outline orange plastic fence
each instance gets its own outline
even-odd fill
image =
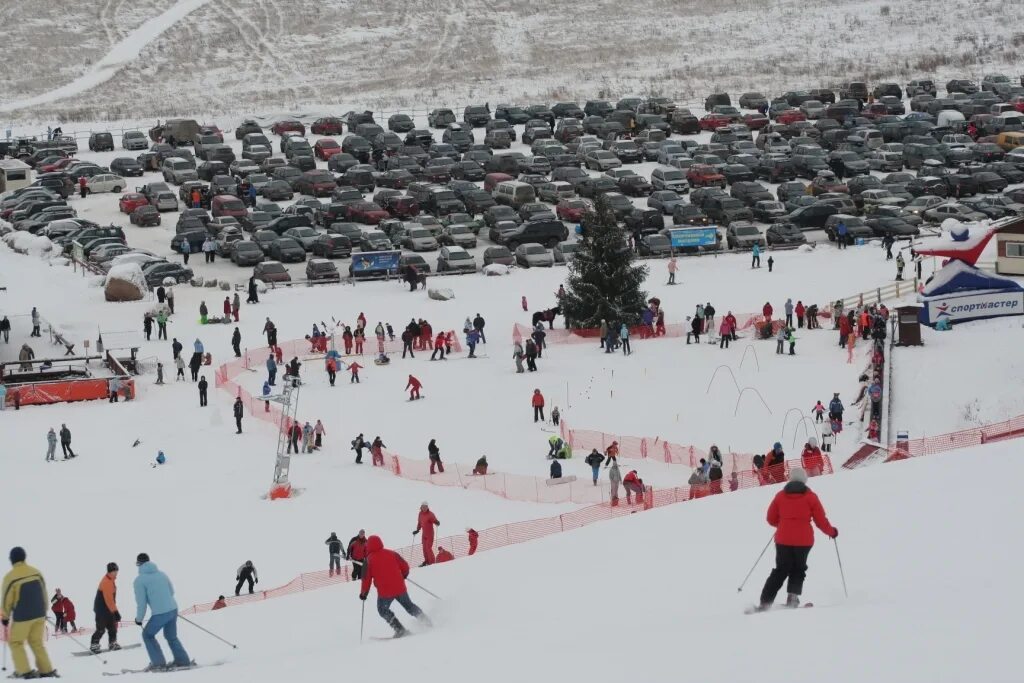
[[[894,443],[886,449],[889,453],[886,462],[933,454],[1005,440],[1024,437],[1024,414],[1001,422],[939,435]],[[854,456],[843,465],[844,468],[853,469],[866,458]]]

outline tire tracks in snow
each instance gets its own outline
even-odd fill
[[[67,84],[32,97],[0,103],[0,111],[10,111],[55,101],[84,92],[101,84],[112,78],[121,68],[138,58],[144,48],[191,13],[209,3],[212,0],[178,0],[174,5],[159,15],[148,20],[111,47],[107,54],[97,62],[85,73]]]

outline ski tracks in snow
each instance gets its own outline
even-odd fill
[[[159,15],[145,22],[111,47],[107,54],[97,62],[85,73],[69,83],[54,89],[26,99],[0,103],[0,110],[14,110],[46,103],[78,94],[102,84],[114,76],[121,67],[137,58],[143,49],[180,21],[196,10],[207,4],[212,0],[179,0],[174,5]],[[109,2],[105,6],[109,9],[113,3]],[[101,15],[105,10],[101,7]]]

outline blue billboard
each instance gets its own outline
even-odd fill
[[[374,273],[382,274],[388,272],[392,274],[397,273],[401,251],[363,252],[352,254],[352,270],[355,275]]]
[[[670,228],[671,246],[677,248],[694,247],[712,245],[716,244],[718,235],[717,226],[709,226],[705,227],[683,228]]]

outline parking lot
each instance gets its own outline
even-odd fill
[[[569,261],[580,214],[598,194],[607,198],[638,256],[656,258],[672,254],[709,256],[729,249],[790,248],[806,243],[831,245],[842,232],[848,242],[890,236],[897,240],[935,231],[945,218],[974,220],[1024,212],[1024,151],[1014,151],[1023,138],[1024,88],[1007,76],[991,75],[980,85],[958,78],[941,85],[922,78],[905,83],[848,83],[835,90],[792,90],[769,98],[757,92],[709,94],[702,107],[684,107],[661,97],[520,106],[486,103],[407,114],[352,112],[335,117],[234,121],[166,122],[158,145],[146,131],[113,130],[109,138],[78,139],[72,162],[30,141],[9,150],[36,164],[37,183],[72,191],[64,208],[59,200],[36,216],[7,213],[17,229],[68,235],[75,219],[122,226],[128,246],[181,265],[180,242],[192,243],[188,266],[195,275],[240,281],[249,277],[256,259],[284,261],[285,278],[306,280],[308,259],[327,255],[343,278],[370,261],[358,254],[401,249],[403,262],[433,273],[475,271],[494,261],[530,268]],[[673,248],[673,229],[716,227],[718,243]],[[126,259],[114,245],[87,256],[103,269]],[[207,236],[217,241],[218,253],[212,264],[200,251]],[[130,177],[127,165],[137,157],[150,168]],[[87,197],[79,197],[77,180],[86,176]],[[128,216],[145,203],[157,206],[137,213],[133,224]],[[331,275],[329,266],[317,266],[313,275]],[[110,143],[115,150],[89,151]],[[187,208],[198,199],[203,210]]]

